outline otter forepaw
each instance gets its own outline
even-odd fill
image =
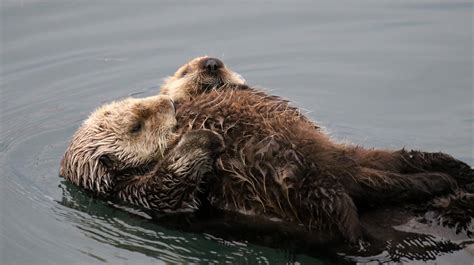
[[[349,236],[349,238],[346,238],[348,243],[348,246],[352,249],[358,252],[366,252],[369,247],[370,247],[370,243],[361,235],[363,234],[359,234],[356,236]]]
[[[224,140],[222,136],[218,133],[211,130],[203,129],[199,130],[194,130],[184,134],[178,144],[178,147],[182,149],[201,149],[214,156],[216,156],[220,154],[224,151],[225,147]]]
[[[357,243],[358,251],[359,252],[366,252],[369,247],[370,247],[370,243],[362,239],[359,239]]]

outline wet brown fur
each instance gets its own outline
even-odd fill
[[[217,84],[206,83],[202,90],[196,80],[203,80],[202,71],[188,76],[185,83],[178,76],[179,85],[165,84],[167,94],[185,96],[177,99],[180,103],[176,113],[178,127],[176,133],[182,137],[177,142],[175,137],[165,137],[156,130],[137,142],[133,152],[123,148],[130,145],[120,141],[128,135],[120,130],[120,125],[126,115],[116,115],[106,123],[113,126],[103,126],[101,119],[108,115],[92,119],[79,129],[67,151],[62,163],[61,174],[76,184],[96,192],[111,195],[130,203],[154,210],[172,211],[198,208],[197,192],[205,175],[212,172],[207,178],[208,186],[207,197],[212,205],[218,208],[280,220],[303,226],[310,230],[338,231],[353,243],[361,238],[362,233],[358,217],[358,208],[374,202],[401,202],[415,198],[426,198],[453,190],[457,184],[472,179],[472,169],[463,163],[441,153],[373,150],[360,147],[335,143],[296,108],[291,106],[288,101],[265,93],[242,84],[234,84],[223,78],[213,78],[205,80],[220,80]],[[153,160],[158,161],[154,169],[144,175],[133,175],[120,178],[120,170],[145,164]],[[135,109],[127,105],[110,109],[125,114],[137,114]],[[99,159],[106,153],[116,158],[110,163]],[[214,160],[225,144],[225,149],[217,161],[217,167],[213,169]],[[150,145],[144,140],[154,135],[159,140]],[[157,150],[163,150],[163,146],[169,146],[158,160]],[[155,152],[138,152],[140,146],[148,150],[154,148]],[[169,128],[174,127],[174,122],[159,123]],[[223,136],[223,144],[215,144],[221,142],[215,132]],[[192,93],[186,92],[189,84],[193,88]],[[184,95],[175,89],[185,88]]]
[[[162,94],[180,94],[180,88],[190,100],[183,100],[177,112],[178,122],[181,131],[206,128],[223,134],[227,149],[218,161],[217,177],[211,185],[210,200],[214,206],[247,214],[256,214],[280,219],[304,225],[311,229],[323,229],[334,226],[352,241],[361,235],[356,205],[362,207],[380,203],[401,202],[413,199],[424,199],[456,189],[457,185],[472,181],[473,171],[469,166],[443,153],[431,153],[367,149],[362,147],[335,143],[313,123],[287,101],[242,84],[233,84],[229,81],[218,83],[210,90],[208,82],[199,90],[201,77],[183,81],[182,70],[190,71],[187,63],[163,86],[176,90],[163,89]],[[203,57],[191,61],[196,76],[210,75],[198,67]],[[450,168],[445,166],[447,161],[454,165]],[[179,85],[172,83],[178,81]]]
[[[83,123],[74,135],[62,159],[59,174],[78,186],[103,195],[109,194],[114,186],[115,180],[111,172],[136,167],[142,167],[149,163],[159,160],[168,145],[177,137],[172,131],[176,125],[175,110],[171,100],[168,96],[156,96],[143,99],[136,99],[130,98],[103,105],[91,114]]]
[[[211,185],[210,198],[211,203],[218,208],[275,218],[303,225],[310,229],[321,229],[336,228],[351,240],[355,240],[361,236],[361,229],[359,225],[357,209],[353,199],[360,201],[379,199],[400,202],[408,199],[428,197],[450,191],[456,187],[456,183],[452,177],[444,173],[432,172],[424,172],[409,174],[396,173],[404,170],[402,161],[396,160],[396,155],[389,156],[389,152],[371,151],[335,144],[322,132],[314,129],[313,124],[301,118],[295,108],[290,107],[288,102],[274,98],[270,101],[266,100],[267,94],[249,89],[232,89],[222,91],[216,90],[196,96],[190,101],[182,103],[177,111],[178,133],[198,129],[209,129],[223,135],[226,147],[225,151],[218,160],[218,169]],[[392,171],[382,171],[388,168],[378,159],[381,155],[387,156],[397,163],[388,166]],[[376,159],[365,159],[364,154],[375,154]],[[380,166],[374,167],[373,160]]]
[[[116,199],[149,209],[164,211],[188,211],[197,209],[200,203],[196,195],[203,177],[212,170],[217,156],[224,148],[222,136],[208,130],[191,131],[180,136],[174,132],[176,128],[175,106],[170,97],[162,95],[140,99],[130,98],[106,104],[100,107],[87,118],[75,133],[61,161],[60,175],[74,184],[98,195],[112,200]]]

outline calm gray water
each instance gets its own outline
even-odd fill
[[[279,264],[291,260],[304,264],[315,264],[321,259],[241,242],[230,242],[204,234],[186,233],[163,228],[146,219],[115,208],[75,191],[68,191],[58,175],[59,161],[73,132],[92,110],[104,102],[132,95],[145,96],[156,94],[163,77],[175,71],[179,65],[196,56],[205,54],[217,56],[247,79],[248,83],[271,89],[271,93],[289,98],[305,109],[337,139],[375,147],[399,148],[403,146],[431,151],[444,151],[474,166],[473,49],[473,2],[452,0],[438,1],[291,1],[279,3],[275,1],[236,1],[224,3],[220,1],[58,1],[21,1],[1,0],[1,108],[0,155],[1,181],[0,264],[147,264],[184,262],[201,263],[215,262]],[[440,254],[436,261],[440,264],[472,264],[473,257],[464,249],[450,254]]]

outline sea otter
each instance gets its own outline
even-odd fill
[[[63,157],[60,167],[60,175],[76,185],[99,195],[114,199],[120,199],[138,205],[163,210],[190,209],[197,203],[193,195],[198,188],[191,183],[199,183],[202,176],[212,170],[216,157],[223,149],[223,141],[221,136],[209,130],[201,130],[188,132],[178,139],[174,131],[176,126],[175,109],[174,102],[167,96],[155,96],[143,99],[136,99],[130,98],[103,105],[91,114],[83,123],[73,137]],[[156,163],[161,177],[151,179],[135,177]],[[179,191],[175,186],[183,181],[189,183],[183,191]],[[188,195],[189,199],[182,198],[176,199],[178,191]],[[174,145],[173,150],[166,151],[169,144]]]
[[[104,191],[125,201],[151,209],[170,211],[193,209],[199,206],[196,195],[205,174],[208,183],[206,199],[215,207],[247,214],[254,214],[303,226],[310,230],[337,230],[353,243],[361,238],[362,232],[354,199],[357,203],[368,201],[402,202],[407,199],[421,199],[451,191],[468,176],[472,176],[473,172],[467,165],[447,155],[399,151],[375,151],[334,143],[311,122],[285,100],[271,96],[242,84],[228,84],[223,87],[207,84],[190,98],[180,97],[176,115],[177,120],[168,126],[163,124],[159,126],[173,129],[149,132],[161,144],[153,143],[157,150],[167,145],[162,157],[150,151],[150,157],[141,157],[141,162],[130,163],[127,159],[131,154],[120,155],[121,149],[116,146],[123,144],[111,128],[128,127],[114,121],[124,121],[123,116],[135,116],[136,108],[120,105],[121,114],[107,120],[112,126],[98,126],[101,130],[90,130],[86,128],[92,123],[99,123],[101,119],[93,119],[78,130],[91,133],[80,133],[74,139],[67,151],[62,164],[61,174],[74,182],[84,171],[78,162],[67,162],[85,155],[84,161],[92,159],[89,168],[93,171],[99,163],[104,169],[94,176],[106,174],[111,188]],[[116,143],[109,153],[97,151],[106,149],[99,144],[89,152],[78,152],[81,140],[87,142],[87,137],[93,147],[98,141],[105,145]],[[154,169],[142,175],[125,173],[128,169],[145,165],[151,161],[157,161]],[[207,63],[197,68],[198,74],[214,73],[222,67],[208,67]],[[87,175],[75,184],[100,192],[99,184],[87,186]],[[180,80],[182,88],[186,88],[189,80],[198,80],[194,72],[182,76],[186,82]],[[116,135],[104,142],[99,140],[106,135]],[[211,165],[221,151],[214,169]],[[94,177],[92,183],[103,177]],[[443,166],[444,161],[448,162],[449,167]],[[150,98],[137,101],[149,102]],[[143,140],[150,137],[136,138]]]
[[[333,143],[343,150],[346,156],[361,166],[373,169],[405,174],[408,173],[420,173],[429,171],[446,173],[455,176],[458,182],[471,190],[474,190],[473,184],[474,180],[473,172],[470,166],[444,153],[431,153],[415,151],[398,150],[381,150],[369,149],[357,146]],[[200,95],[216,90],[249,90],[260,95],[263,104],[265,102],[269,103],[283,101],[280,97],[269,95],[258,89],[245,85],[245,79],[239,74],[231,70],[219,59],[206,56],[201,56],[193,59],[183,65],[172,75],[166,78],[160,90],[160,94],[168,95],[178,102],[188,101],[195,98]],[[288,105],[288,111],[294,112],[294,115],[307,122],[312,123],[317,131],[320,127],[304,116],[299,109],[292,107]]]
[[[375,201],[394,202],[402,202],[411,199],[427,199],[434,195],[452,191],[457,184],[449,174],[438,172],[424,172],[403,174],[366,167],[354,160],[346,149],[334,143],[326,136],[295,114],[285,101],[277,101],[265,102],[265,95],[249,90],[214,90],[196,97],[192,101],[182,102],[177,111],[178,134],[197,129],[208,129],[220,133],[224,138],[226,149],[218,159],[216,177],[209,180],[208,198],[211,204],[218,208],[249,214],[264,216],[270,219],[278,219],[305,226],[312,230],[327,230],[335,227],[352,242],[358,241],[362,234],[358,219],[358,211],[354,201],[359,203]]]
[[[358,221],[357,210],[350,195],[343,186],[344,181],[357,185],[356,179],[369,172],[355,164],[345,162],[345,156],[322,135],[309,124],[301,120],[290,111],[285,101],[262,104],[263,96],[248,90],[212,91],[200,100],[194,99],[195,104],[184,103],[177,111],[177,121],[172,118],[173,109],[160,98],[132,99],[107,105],[91,115],[76,134],[63,160],[61,174],[76,184],[97,192],[117,197],[126,202],[164,211],[191,210],[199,206],[195,194],[205,173],[216,171],[215,178],[209,178],[209,200],[215,207],[245,213],[250,213],[304,225],[310,229],[328,229],[334,226],[352,241],[359,240],[362,232]],[[403,181],[393,187],[388,183],[378,188],[382,191],[378,198],[425,196],[450,190],[454,184],[450,176],[439,173],[422,173],[400,177]],[[208,128],[224,137],[226,148],[218,159],[217,168],[212,170],[212,150],[222,151],[219,144],[201,144],[209,142],[220,143],[208,136],[192,137],[194,128],[203,133],[202,128]],[[144,165],[152,161],[160,161],[151,173],[136,176],[122,177],[120,171]],[[161,150],[165,144],[169,147],[161,159],[157,150]],[[172,129],[176,126],[176,134],[182,136],[176,145]],[[141,144],[150,146],[149,151],[138,153]],[[278,114],[276,118],[268,118],[269,111]],[[219,99],[216,104],[210,99]],[[368,175],[364,178],[377,177]]]

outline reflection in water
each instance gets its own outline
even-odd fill
[[[289,251],[278,255],[279,251],[274,251],[256,246],[248,247],[248,243],[225,239],[209,234],[191,234],[182,230],[189,230],[181,225],[194,220],[196,217],[182,215],[170,218],[159,218],[153,222],[151,215],[133,208],[129,208],[98,200],[63,180],[61,185],[63,192],[63,197],[59,204],[75,210],[62,212],[66,219],[72,223],[87,236],[99,242],[111,245],[118,248],[133,251],[171,263],[196,262],[206,264],[210,262],[238,264],[245,263],[258,263],[269,264],[291,262],[296,261],[296,255]],[[166,226],[175,228],[171,230],[166,228]],[[308,260],[304,257],[297,260]],[[198,229],[196,225],[190,229]],[[312,263],[319,262],[313,259]]]
[[[325,235],[309,235],[304,230],[231,213],[226,213],[215,210],[211,213],[200,212],[195,214],[183,213],[171,215],[158,215],[152,212],[145,212],[138,209],[123,206],[93,198],[90,194],[79,189],[64,180],[61,185],[63,192],[63,199],[58,203],[76,211],[67,211],[65,217],[87,236],[101,242],[119,248],[137,252],[169,262],[214,262],[249,263],[256,262],[271,263],[275,261],[295,262],[300,260],[298,254],[305,254],[316,258],[319,262],[331,264],[377,261],[424,261],[435,260],[440,256],[461,250],[465,244],[474,243],[474,241],[461,240],[457,243],[434,235],[407,232],[393,229],[393,226],[402,224],[413,217],[413,213],[403,209],[395,208],[362,214],[361,219],[367,232],[373,237],[368,248],[362,252],[342,244],[333,243],[325,244],[321,242]],[[268,247],[284,250],[286,258],[281,257],[277,260],[264,255],[255,244]],[[211,251],[207,248],[210,242],[217,243],[220,247]]]

